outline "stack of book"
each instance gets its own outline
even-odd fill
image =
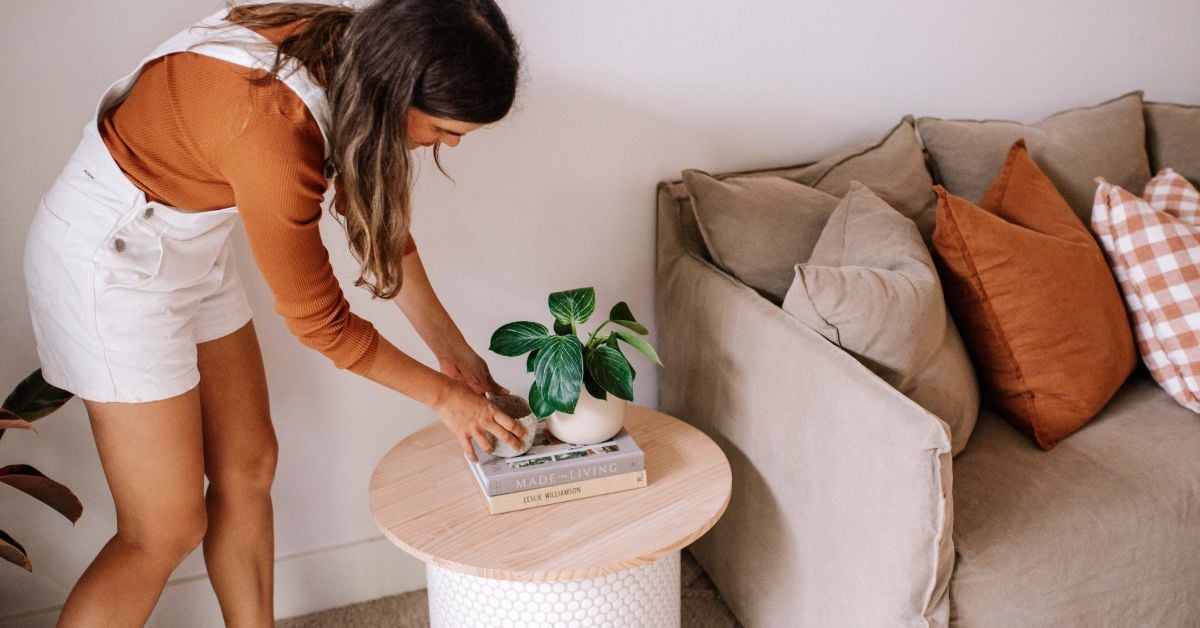
[[[592,445],[572,445],[556,440],[545,428],[545,423],[539,420],[537,434],[530,450],[519,456],[504,459],[485,453],[476,446],[475,452],[479,462],[467,461],[474,473],[491,514],[497,514],[639,488],[647,485],[643,452],[625,428],[610,440]]]

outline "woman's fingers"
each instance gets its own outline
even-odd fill
[[[512,432],[506,429],[497,423],[493,423],[487,427],[487,431],[498,439],[502,439],[515,449],[519,451],[523,448],[523,441]]]
[[[473,462],[478,462],[478,459],[473,448],[469,437],[465,434],[458,434],[458,439],[467,457]]]
[[[494,443],[488,434],[488,430],[479,428],[477,425],[472,432],[472,437],[482,450],[489,454],[494,453]]]

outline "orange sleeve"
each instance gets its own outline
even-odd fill
[[[315,121],[296,97],[292,108],[257,108],[250,124],[224,147],[214,166],[230,183],[255,261],[273,293],[275,311],[284,317],[289,330],[303,343],[330,358],[336,366],[363,376],[374,362],[380,335],[371,323],[352,313],[331,267],[318,227],[322,212],[321,204],[327,184],[323,174],[323,140]]]

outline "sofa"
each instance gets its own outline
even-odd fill
[[[741,622],[748,626],[1200,626],[1200,416],[1176,402],[1139,365],[1093,420],[1047,452],[1003,419],[985,398],[965,448],[954,457],[948,424],[894,388],[856,359],[714,262],[699,228],[689,192],[682,181],[662,181],[657,187],[656,323],[661,357],[660,408],[697,426],[721,445],[733,469],[733,494],[726,515],[690,549]],[[1170,150],[1200,152],[1200,146],[1148,128],[1146,142],[1174,142]],[[789,177],[810,164],[727,174]],[[927,177],[915,183],[941,182],[936,161],[924,152]]]

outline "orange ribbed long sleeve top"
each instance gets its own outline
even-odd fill
[[[352,313],[332,269],[318,229],[327,182],[324,176],[324,141],[317,122],[298,95],[278,79],[264,86],[250,84],[252,69],[197,53],[179,52],[148,62],[124,101],[102,114],[101,136],[121,169],[150,200],[193,212],[237,206],[255,260],[274,295],[275,311],[284,317],[288,328],[302,343],[325,354],[338,367],[363,375],[372,366],[380,337],[372,323]],[[304,24],[304,20],[282,27],[257,31],[276,43]],[[416,249],[411,237],[405,255]]]

